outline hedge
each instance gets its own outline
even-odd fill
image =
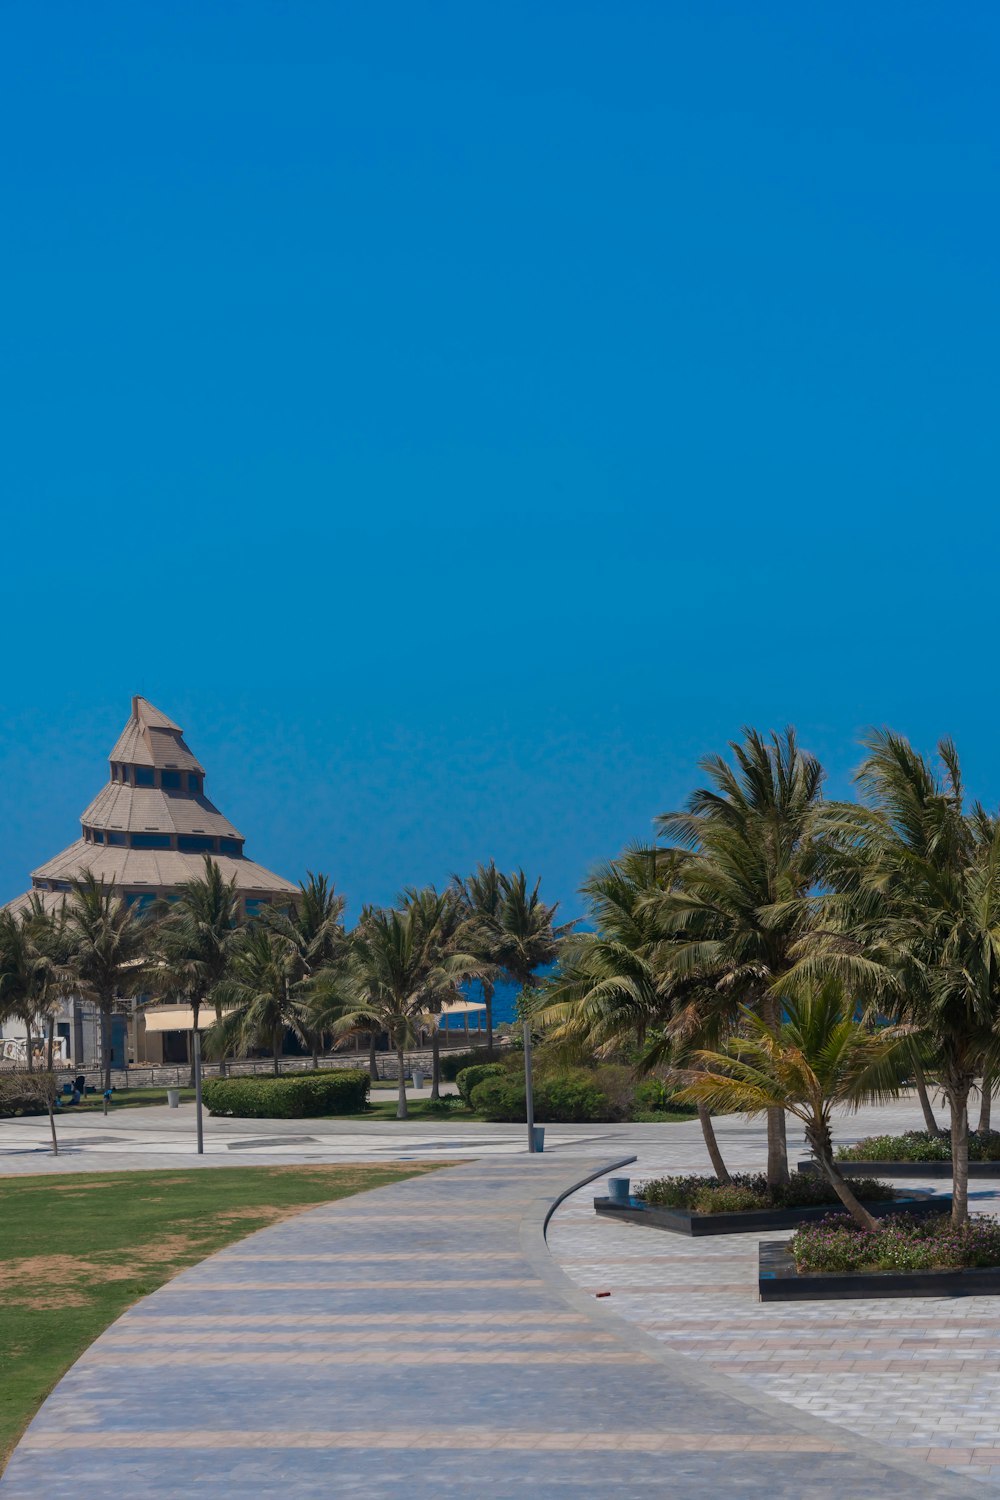
[[[465,1103],[469,1104],[472,1089],[486,1078],[505,1075],[506,1070],[502,1064],[494,1062],[484,1062],[467,1067],[458,1072],[455,1080],[460,1094]]]
[[[207,1080],[203,1085],[203,1099],[211,1114],[250,1118],[301,1118],[317,1116],[360,1113],[367,1107],[370,1081],[367,1071],[351,1070],[313,1072],[276,1078],[240,1077]]]
[[[539,1080],[533,1091],[534,1117],[537,1123],[553,1122],[566,1123],[608,1120],[610,1111],[608,1099],[599,1087],[584,1076],[570,1074]],[[524,1080],[509,1074],[501,1077],[488,1077],[473,1088],[470,1100],[473,1109],[490,1121],[517,1122],[525,1118],[526,1102]]]

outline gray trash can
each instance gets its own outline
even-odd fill
[[[167,1092],[169,1108],[174,1109],[179,1108],[180,1098],[180,1088],[168,1088]]]
[[[422,1069],[418,1067],[414,1067],[412,1071],[412,1081],[414,1089],[421,1090],[424,1086],[424,1073]]]

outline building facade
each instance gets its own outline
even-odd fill
[[[298,887],[246,857],[244,837],[205,795],[205,770],[185,743],[181,728],[143,697],[132,698],[132,712],[109,757],[109,779],[81,816],[81,837],[31,872],[31,891],[9,904],[15,909],[26,905],[33,893],[49,908],[68,900],[73,882],[88,871],[120,892],[127,903],[146,909],[159,898],[170,899],[184,882],[203,874],[206,854],[217,861],[225,878],[235,880],[243,915],[251,918],[271,903],[285,904]],[[146,1034],[139,1008],[116,1018],[113,1039],[113,1066],[187,1060],[187,1034],[169,1031]],[[92,1006],[80,999],[71,999],[56,1027],[64,1055],[78,1068],[95,1067],[100,1061],[100,1027]],[[1,1037],[11,1045],[24,1028],[6,1026]]]

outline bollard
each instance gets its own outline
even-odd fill
[[[544,1153],[544,1148],[545,1126],[533,1126],[534,1142],[534,1148],[536,1153]]]
[[[610,1200],[615,1203],[627,1203],[629,1199],[630,1177],[615,1176],[608,1179],[608,1195]]]

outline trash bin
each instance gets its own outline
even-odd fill
[[[180,1099],[180,1088],[167,1088],[168,1105],[171,1109],[175,1109],[179,1107]]]
[[[544,1153],[544,1148],[545,1126],[533,1126],[535,1153]]]
[[[618,1176],[608,1178],[608,1195],[611,1201],[617,1203],[627,1203],[629,1199],[630,1178]]]
[[[422,1069],[418,1067],[414,1067],[412,1071],[412,1081],[414,1089],[419,1090],[424,1087],[424,1073]]]

